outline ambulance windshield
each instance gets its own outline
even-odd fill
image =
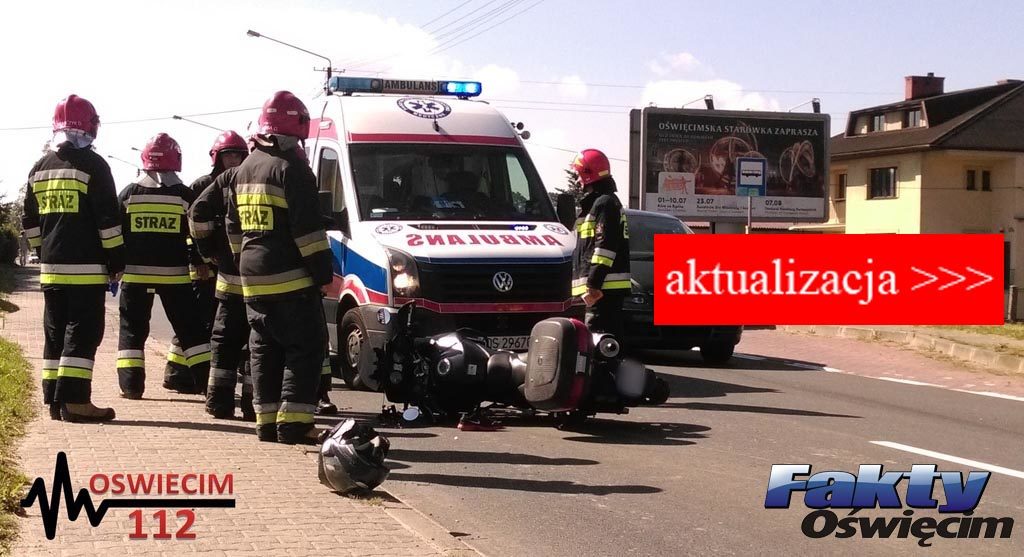
[[[354,144],[350,146],[351,162],[358,195],[361,220],[471,220],[546,221],[556,220],[549,197],[524,150],[518,148],[469,145],[387,144]]]

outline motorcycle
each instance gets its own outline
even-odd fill
[[[550,318],[539,322],[532,329],[526,353],[488,349],[486,337],[477,331],[465,329],[429,337],[412,336],[415,302],[408,302],[393,316],[382,309],[381,320],[395,321],[388,339],[378,352],[379,372],[384,392],[390,401],[414,407],[434,421],[477,411],[486,402],[566,417],[585,417],[600,413],[626,414],[631,407],[663,404],[670,396],[668,383],[638,361],[621,357],[619,342],[611,335],[591,332],[582,321],[566,318]]]

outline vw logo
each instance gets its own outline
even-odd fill
[[[513,278],[508,272],[500,271],[493,276],[492,283],[495,289],[499,292],[509,292],[513,287]]]
[[[451,107],[447,104],[441,101],[435,99],[425,98],[406,97],[398,100],[397,103],[401,109],[410,114],[421,118],[432,119],[439,119],[448,116],[451,112]]]

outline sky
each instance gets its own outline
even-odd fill
[[[119,189],[134,180],[140,149],[155,133],[168,132],[182,144],[186,183],[210,170],[209,150],[217,131],[170,117],[176,114],[221,129],[245,131],[265,99],[282,88],[308,98],[322,85],[321,59],[246,35],[247,28],[325,55],[348,74],[417,79],[476,79],[483,82],[483,98],[530,131],[528,150],[549,190],[565,186],[565,170],[575,151],[592,146],[608,153],[624,196],[628,173],[628,115],[630,108],[700,106],[705,93],[714,95],[716,108],[787,111],[817,96],[832,119],[832,134],[843,130],[848,111],[903,99],[904,76],[931,73],[945,77],[946,91],[993,84],[1003,78],[1024,78],[1023,3],[1015,0],[976,2],[950,0],[773,2],[736,0],[730,2],[666,1],[472,0],[344,0],[122,2],[117,0],[90,2],[9,2],[0,23],[0,193],[12,200],[24,186],[26,176],[49,136],[54,104],[72,92],[93,101],[103,121],[95,147],[109,159]]]

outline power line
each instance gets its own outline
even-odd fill
[[[487,21],[496,17],[502,13],[523,2],[525,0],[508,0],[495,8],[457,27],[436,35],[435,38],[439,40],[461,34],[463,35],[474,30]]]
[[[829,91],[770,89],[743,88],[733,90],[741,92],[780,93],[803,94],[817,94],[856,95],[893,95],[892,91]],[[575,84],[584,85],[589,87],[612,88],[645,89],[649,84],[604,83],[579,82]],[[563,81],[541,80],[520,80],[521,83],[555,85],[564,85]]]
[[[421,25],[420,24],[420,28],[425,30],[428,26],[452,13],[466,5],[470,3],[471,0],[465,0],[465,1],[448,11],[440,15]]]
[[[502,20],[497,23],[486,28],[476,33],[447,46],[436,49],[430,53],[431,55],[439,53],[450,49],[476,37],[492,29],[501,25],[514,18],[519,16],[535,7],[545,0],[538,0],[532,4],[531,4],[524,9]]]
[[[496,2],[498,0],[489,0],[477,8],[468,12],[462,16],[443,25],[434,30],[435,33],[444,29],[454,24],[479,11]]]
[[[111,125],[139,123],[168,120],[176,119],[172,116],[166,116],[164,117],[150,117],[102,122],[101,125]],[[248,108],[244,108],[180,115],[184,117],[198,117],[218,115],[258,110],[262,107],[252,107]],[[29,130],[52,129],[48,124],[47,126],[36,126],[18,127],[0,128],[0,132],[9,131],[24,131]]]
[[[530,146],[534,146],[556,150],[575,154],[579,154],[579,150],[577,150],[559,147],[541,144],[527,141],[523,143],[528,147]],[[623,162],[630,162],[626,159],[617,157],[607,156],[608,159]]]

